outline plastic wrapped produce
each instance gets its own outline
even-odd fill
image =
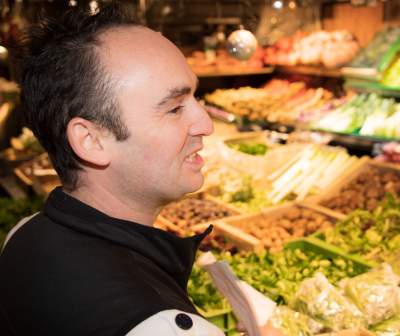
[[[301,313],[295,311],[286,306],[278,306],[270,320],[273,326],[281,331],[283,336],[311,336],[322,331],[323,325],[317,322],[308,316]]]
[[[290,306],[294,309],[309,315],[321,323],[327,328],[334,331],[338,331],[346,329],[357,329],[366,326],[366,322],[360,310],[335,288],[322,273],[318,273],[312,278],[306,279],[301,283],[297,292]]]
[[[375,324],[396,314],[399,313],[400,303],[400,290],[398,286],[400,278],[394,273],[390,265],[384,264],[379,268],[350,279],[345,279],[341,284],[346,294],[356,305],[363,314],[369,324]]]
[[[374,333],[375,336],[396,336],[400,335],[400,315],[395,315],[395,316],[376,325],[371,328]]]

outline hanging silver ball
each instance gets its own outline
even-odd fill
[[[257,47],[257,41],[254,35],[248,30],[241,29],[233,32],[229,35],[227,42],[227,49],[230,55],[240,60],[247,60],[251,58]]]

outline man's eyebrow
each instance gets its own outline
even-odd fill
[[[183,86],[185,87],[178,87],[170,89],[168,93],[157,105],[157,107],[161,107],[167,103],[169,101],[173,99],[175,99],[182,96],[187,95],[192,91],[191,87],[187,86]],[[198,79],[196,82],[196,91],[199,85]]]

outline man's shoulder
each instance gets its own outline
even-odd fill
[[[200,316],[181,311],[174,309],[161,311],[149,317],[127,333],[127,336],[146,336],[151,334],[169,336],[223,336],[224,334],[221,330]]]
[[[32,221],[38,221],[36,220],[40,217],[40,213],[35,213],[31,215],[21,219],[8,233],[4,241],[2,249],[4,249],[12,237],[14,237],[17,232],[21,232],[20,230],[28,223]]]

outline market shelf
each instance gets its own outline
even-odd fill
[[[349,80],[343,85],[347,89],[354,89],[357,91],[361,92],[376,93],[385,96],[400,98],[400,87],[389,87],[382,84],[378,82],[374,82],[362,80]]]
[[[255,75],[270,74],[274,72],[274,67],[264,67],[260,69],[242,69],[244,68],[238,69],[232,68],[232,69],[221,71],[209,71],[205,72],[195,71],[195,73],[199,78],[218,77],[238,76]]]
[[[343,67],[341,70],[343,76],[353,78],[357,78],[374,80],[378,79],[379,76],[377,70],[374,68],[365,68],[347,67]]]
[[[342,78],[343,76],[342,72],[340,68],[331,68],[333,69],[328,68],[313,66],[302,65],[299,65],[295,66],[277,66],[275,70],[276,70],[277,73],[285,73],[296,74],[309,75],[325,77]]]

